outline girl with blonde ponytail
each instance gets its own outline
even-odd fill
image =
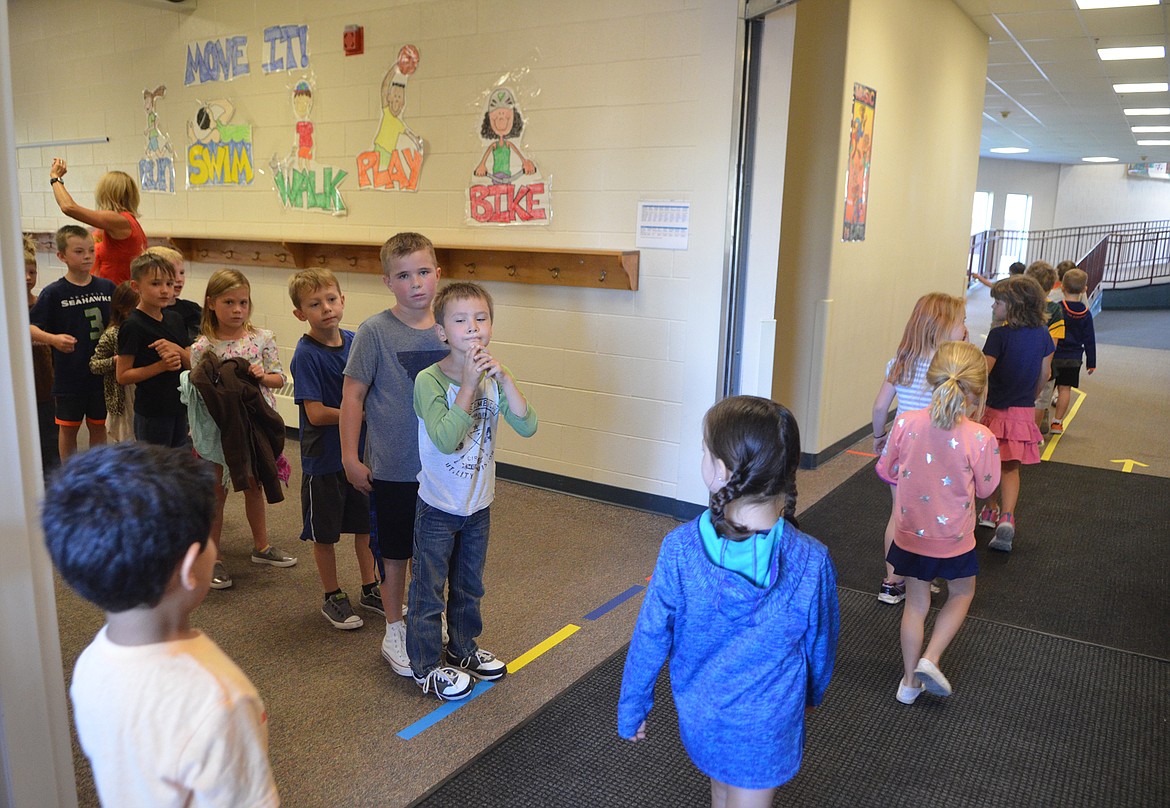
[[[974,537],[976,497],[986,497],[1000,482],[1000,465],[996,439],[980,421],[987,395],[987,365],[980,350],[967,342],[945,342],[938,349],[925,375],[933,390],[929,408],[904,413],[895,422],[877,465],[877,474],[894,487],[894,539],[886,557],[897,575],[905,577],[906,597],[900,632],[904,669],[896,694],[897,701],[911,705],[924,690],[935,695],[949,696],[953,688],[938,666],[942,655],[962,625],[973,597],[978,566]],[[926,617],[931,601],[930,582],[939,577],[948,581],[948,597],[935,622],[930,641],[923,650]]]

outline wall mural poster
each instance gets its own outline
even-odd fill
[[[187,121],[188,140],[186,184],[188,189],[227,185],[250,185],[254,178],[252,128],[250,123],[232,122],[235,110],[231,102],[225,98],[204,103],[200,102],[193,121]]]
[[[525,143],[523,152],[519,145],[526,125],[512,89],[500,85],[487,94],[479,132],[481,139],[486,142],[486,149],[478,165],[473,169],[468,193],[467,220],[468,224],[547,225],[551,219],[550,180],[542,175]]]
[[[874,89],[855,83],[852,107],[848,162],[847,169],[843,241],[860,241],[865,239],[868,192],[870,174],[876,93]]]
[[[200,42],[194,42],[187,45],[184,85],[201,84],[211,82],[228,81],[251,73],[247,52],[247,35],[237,35]]]
[[[175,193],[175,154],[168,135],[160,126],[157,109],[158,101],[164,98],[166,93],[166,85],[160,85],[153,90],[144,88],[143,94],[146,122],[144,133],[146,141],[144,156],[139,161],[138,179],[140,188],[144,191],[150,192]]]
[[[275,155],[270,162],[274,180],[281,202],[286,209],[301,209],[343,215],[347,212],[339,187],[348,174],[340,168],[318,165],[314,158],[314,126],[310,117],[314,100],[314,81],[311,75],[305,75],[292,86],[290,96],[292,109],[295,119],[292,149],[284,159],[278,159]]]
[[[414,45],[406,44],[401,47],[396,61],[385,74],[380,89],[382,113],[380,124],[373,140],[373,149],[359,154],[356,159],[359,188],[416,191],[419,181],[424,153],[424,141],[404,122],[402,115],[405,108],[407,81],[416,71],[420,62],[420,52]]]
[[[265,57],[261,67],[265,74],[276,72],[304,70],[309,68],[310,62],[308,43],[308,25],[274,25],[264,29]]]

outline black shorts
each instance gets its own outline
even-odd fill
[[[75,395],[55,395],[55,421],[58,425],[65,426],[80,427],[83,420],[95,424],[104,424],[107,416],[104,393],[101,388],[88,393]]]
[[[370,499],[371,548],[378,557],[391,560],[408,560],[412,558],[416,500],[419,486],[417,481],[405,482],[380,481],[375,479],[372,483],[373,489]]]
[[[301,487],[301,500],[303,523],[301,539],[323,544],[336,544],[342,534],[366,535],[370,532],[370,507],[368,497],[349,484],[344,471],[317,476],[303,475]]]
[[[1056,385],[1068,387],[1079,387],[1079,375],[1081,366],[1079,363],[1074,367],[1060,367],[1054,366],[1053,370],[1055,375]]]

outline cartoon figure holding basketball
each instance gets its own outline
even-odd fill
[[[357,159],[359,187],[373,187],[385,189],[416,190],[424,152],[424,141],[401,119],[405,106],[407,79],[417,71],[420,60],[419,50],[414,45],[406,44],[401,47],[396,61],[385,74],[380,89],[382,116],[378,130],[373,140],[373,150],[359,154]]]
[[[494,184],[510,183],[524,174],[536,174],[535,164],[523,155],[513,141],[522,134],[524,123],[511,89],[504,87],[491,92],[484,116],[480,134],[483,139],[491,141],[480,163],[473,173],[478,177],[488,176],[488,163],[490,158],[492,165],[490,175]],[[521,171],[515,173],[511,171],[512,153],[520,160]]]

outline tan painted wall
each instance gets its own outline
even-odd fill
[[[950,0],[819,0],[798,5],[793,86],[777,299],[777,398],[793,407],[802,426],[804,452],[817,453],[868,423],[872,400],[915,300],[927,291],[963,292],[972,194],[975,190],[987,52],[986,37]],[[850,108],[854,81],[877,89],[866,238],[863,242],[841,243]]]

